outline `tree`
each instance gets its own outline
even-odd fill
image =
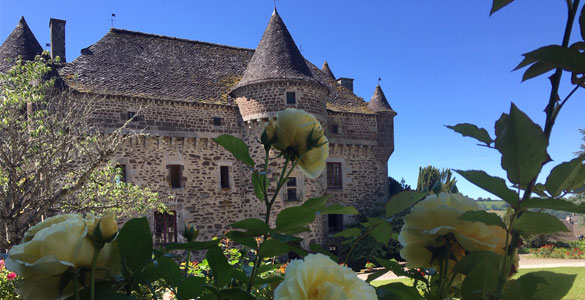
[[[157,196],[149,191],[130,185],[113,185],[116,172],[112,167],[116,154],[123,154],[121,150],[124,141],[135,134],[123,127],[106,134],[95,125],[98,98],[76,94],[59,85],[51,61],[38,56],[34,61],[17,61],[13,68],[0,76],[0,244],[0,252],[5,251],[18,242],[30,225],[55,212],[70,211],[98,212],[103,209],[132,208],[134,212],[158,206]],[[126,202],[139,200],[143,204],[122,205]]]
[[[389,198],[396,194],[404,190],[411,190],[411,186],[405,183],[407,182],[405,181],[403,177],[400,182],[391,177],[388,177],[389,194]]]
[[[575,153],[576,156],[579,156],[585,154],[585,144],[584,145],[583,142],[580,146],[580,150],[576,152]],[[585,129],[579,129],[579,132],[583,135],[582,139],[584,143],[585,143]]]
[[[433,166],[430,165],[424,168],[419,166],[419,173],[416,191],[430,192],[436,190],[444,192],[457,192],[456,179],[452,177],[452,173],[450,169],[446,169],[440,170]]]

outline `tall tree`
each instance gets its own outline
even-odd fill
[[[158,206],[156,196],[148,191],[128,185],[111,185],[116,174],[112,166],[114,155],[120,153],[123,142],[134,134],[122,127],[106,135],[95,126],[94,120],[98,106],[94,105],[99,99],[72,93],[57,86],[50,60],[38,57],[33,61],[17,61],[16,66],[4,74],[0,75],[0,252],[5,251],[19,241],[30,225],[36,223],[43,217],[59,211],[98,211],[102,209],[121,207],[124,201],[142,201],[149,208]],[[116,193],[128,197],[122,199],[111,196]],[[145,205],[133,205],[141,209]],[[92,189],[95,193],[90,197]]]
[[[419,173],[416,191],[430,192],[436,190],[444,192],[457,192],[456,179],[454,178],[450,169],[444,169],[440,170],[433,166],[430,165],[426,167],[419,167]]]
[[[576,156],[579,156],[585,154],[585,129],[579,129],[579,132],[583,135],[582,138],[583,142],[580,146],[580,150],[576,152],[575,153]]]
[[[392,177],[388,177],[389,194],[389,198],[396,194],[404,190],[411,190],[411,186],[405,183],[407,182],[405,181],[403,177],[400,182],[399,182]]]

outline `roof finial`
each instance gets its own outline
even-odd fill
[[[277,6],[276,4],[277,0],[273,0],[274,6],[274,8],[273,15],[277,15],[278,14],[277,10]]]
[[[111,22],[111,28],[115,27],[114,26],[114,23],[116,15],[115,13],[111,13],[111,18],[109,19]]]
[[[378,81],[377,85],[379,86],[382,79],[381,77],[378,77]]]

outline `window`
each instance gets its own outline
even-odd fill
[[[169,170],[169,182],[171,187],[174,188],[182,188],[183,186],[182,181],[183,183],[182,176],[183,166],[181,165],[168,165],[167,167]]]
[[[331,162],[327,163],[327,179],[328,189],[342,189],[343,187],[342,182],[342,178],[341,163],[337,162]]]
[[[223,120],[219,117],[213,117],[213,125],[218,126],[220,126],[222,121]]]
[[[339,128],[338,124],[332,124],[332,131],[331,129],[332,134],[338,134],[339,132]]]
[[[291,201],[295,201],[300,200],[297,195],[297,184],[296,177],[289,177],[287,183],[286,189],[287,197],[286,195],[286,200]]]
[[[115,166],[116,182],[118,184],[121,182],[127,182],[126,171],[126,165],[124,164],[118,164]]]
[[[132,122],[144,121],[143,117],[139,115],[136,114],[136,112],[128,111],[127,116],[127,120],[132,120]]]
[[[170,211],[170,213],[156,211],[154,214],[154,222],[155,244],[165,244],[177,242],[176,211]]]
[[[229,167],[227,166],[220,166],[220,184],[221,188],[230,188],[229,173]]]
[[[328,217],[328,231],[330,234],[339,232],[343,230],[343,215],[339,214],[329,214]]]
[[[289,104],[296,104],[296,93],[294,92],[286,92],[286,103]]]

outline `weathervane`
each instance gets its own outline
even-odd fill
[[[378,84],[379,86],[382,79],[381,77],[378,77]]]
[[[113,13],[112,12],[111,17],[109,20],[111,21],[111,25],[112,29],[114,27],[114,23],[116,15],[117,14]]]

